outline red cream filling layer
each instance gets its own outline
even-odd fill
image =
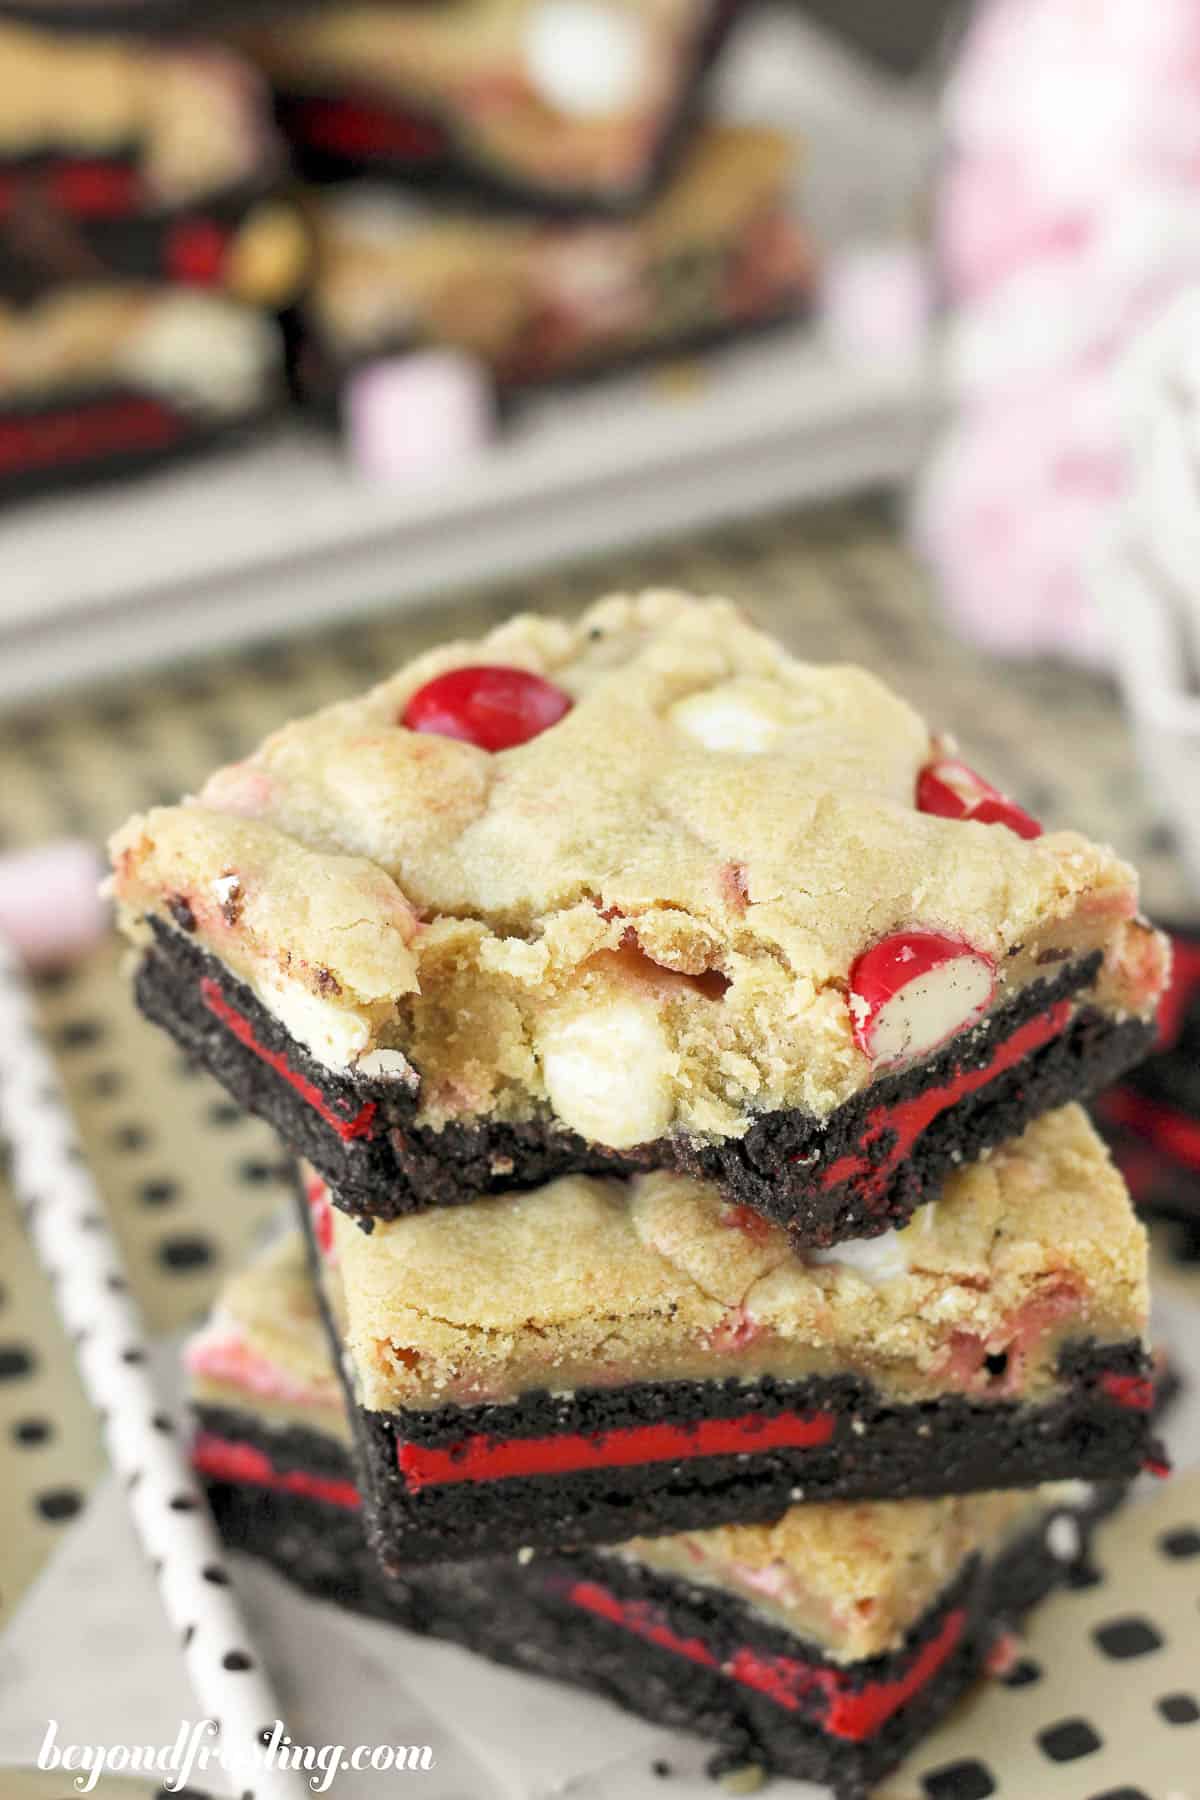
[[[1200,1171],[1200,1121],[1166,1102],[1146,1096],[1129,1087],[1116,1087],[1105,1095],[1101,1104],[1102,1117],[1111,1125],[1122,1128],[1152,1144],[1155,1149],[1190,1170]]]
[[[884,1193],[896,1168],[908,1157],[920,1136],[939,1115],[968,1095],[982,1088],[1063,1033],[1072,1012],[1071,1002],[1064,1000],[1043,1014],[1025,1023],[999,1044],[984,1066],[959,1072],[947,1082],[931,1086],[892,1106],[879,1106],[870,1113],[859,1148],[840,1157],[819,1172],[820,1185],[829,1188],[851,1183],[866,1197]],[[872,1151],[886,1135],[895,1138],[882,1158],[872,1155]]]
[[[359,1492],[351,1482],[294,1469],[279,1471],[258,1447],[221,1438],[215,1434],[200,1432],[193,1442],[191,1456],[193,1467],[203,1477],[236,1485],[251,1485],[304,1496],[346,1509],[359,1509]]]
[[[544,1475],[771,1450],[816,1448],[830,1443],[835,1427],[834,1413],[821,1411],[810,1414],[749,1415],[724,1419],[708,1419],[686,1426],[663,1424],[623,1427],[604,1432],[504,1439],[477,1433],[448,1446],[432,1447],[403,1442],[397,1445],[397,1462],[410,1493],[435,1485]]]
[[[132,164],[98,159],[63,159],[39,168],[0,169],[0,218],[6,217],[23,204],[39,203],[80,218],[121,218],[134,212],[145,202],[140,175]]]
[[[358,99],[296,99],[283,102],[288,134],[314,149],[362,160],[377,156],[397,157],[407,161],[426,161],[444,154],[448,143],[447,135],[433,120],[398,106],[387,107]]]
[[[568,1587],[566,1598],[573,1605],[631,1633],[652,1644],[753,1689],[791,1712],[804,1707],[828,1735],[859,1742],[874,1734],[902,1706],[913,1698],[943,1666],[962,1637],[967,1614],[960,1608],[949,1611],[936,1634],[923,1645],[902,1673],[891,1679],[854,1687],[849,1673],[788,1657],[760,1653],[748,1646],[741,1646],[723,1663],[701,1639],[676,1634],[663,1611],[647,1602],[623,1600],[597,1582],[581,1581]]]
[[[0,475],[30,468],[78,465],[92,457],[163,449],[180,437],[181,420],[169,407],[149,397],[122,396],[66,406],[47,413],[5,417],[0,413]]]
[[[292,1067],[283,1053],[271,1050],[258,1039],[250,1022],[226,999],[217,983],[209,977],[202,977],[200,985],[203,1002],[239,1042],[280,1075],[344,1142],[373,1136],[372,1123],[377,1109],[376,1102],[366,1102],[350,1120],[335,1113],[316,1086]]]

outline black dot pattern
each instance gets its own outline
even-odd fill
[[[1175,1529],[1164,1534],[1160,1540],[1160,1547],[1164,1555],[1173,1560],[1189,1560],[1200,1556],[1200,1529],[1188,1526]]]
[[[1192,1694],[1184,1693],[1173,1693],[1162,1697],[1157,1703],[1158,1711],[1167,1722],[1173,1725],[1190,1725],[1200,1720],[1200,1704]]]
[[[1146,1655],[1160,1648],[1163,1640],[1155,1628],[1144,1618],[1130,1616],[1112,1620],[1096,1628],[1093,1634],[1096,1644],[1105,1655],[1116,1660],[1125,1660]]]
[[[21,1381],[31,1376],[35,1367],[35,1355],[30,1347],[19,1344],[2,1344],[0,1348],[0,1381],[5,1383]]]
[[[1038,1733],[1038,1742],[1045,1755],[1054,1762],[1063,1763],[1078,1760],[1095,1753],[1101,1747],[1102,1739],[1086,1719],[1080,1717],[1062,1720]]]
[[[924,1791],[929,1800],[986,1800],[997,1792],[995,1780],[989,1768],[978,1760],[963,1760],[935,1770],[924,1777]]]
[[[83,1496],[75,1488],[61,1487],[44,1491],[37,1496],[35,1503],[40,1516],[49,1522],[62,1523],[75,1517],[83,1507]]]

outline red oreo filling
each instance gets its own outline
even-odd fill
[[[571,1584],[565,1595],[569,1603],[662,1649],[722,1674],[760,1693],[791,1712],[807,1703],[820,1727],[830,1735],[857,1742],[869,1738],[934,1677],[962,1639],[967,1613],[959,1607],[948,1612],[940,1627],[895,1678],[854,1686],[852,1676],[836,1669],[741,1646],[722,1663],[702,1639],[676,1634],[662,1609],[644,1601],[624,1600],[594,1580]]]
[[[0,413],[0,476],[31,468],[75,466],[92,457],[155,450],[169,446],[181,436],[181,419],[170,407],[153,398],[127,395],[80,403],[47,412],[5,417]]]
[[[264,1452],[255,1446],[225,1439],[211,1433],[200,1432],[192,1444],[191,1461],[198,1473],[206,1478],[235,1485],[252,1485],[295,1494],[347,1509],[358,1509],[361,1503],[359,1493],[352,1483],[295,1469],[277,1470]]]
[[[344,1142],[373,1137],[373,1122],[377,1109],[376,1102],[367,1102],[349,1119],[335,1113],[314,1083],[292,1068],[284,1054],[270,1049],[259,1041],[250,1022],[226,999],[216,981],[207,976],[201,978],[200,987],[205,1005],[238,1040],[283,1078]]]
[[[448,134],[429,118],[398,106],[386,107],[359,99],[286,99],[280,109],[288,135],[306,147],[353,159],[369,160],[373,157],[394,157],[409,161],[424,162],[438,158],[448,149]]]
[[[406,1442],[397,1444],[397,1462],[410,1493],[434,1485],[489,1481],[522,1476],[559,1475],[581,1471],[725,1455],[741,1455],[781,1448],[793,1449],[820,1448],[832,1440],[836,1419],[831,1411],[809,1413],[750,1414],[734,1418],[709,1418],[690,1425],[657,1424],[614,1428],[610,1431],[503,1439],[480,1433],[447,1446],[432,1447]]]
[[[1101,1117],[1109,1124],[1132,1132],[1150,1142],[1156,1150],[1186,1168],[1200,1171],[1200,1120],[1166,1102],[1148,1096],[1131,1087],[1115,1087],[1105,1094],[1100,1104]]]
[[[1106,1371],[1100,1377],[1099,1385],[1102,1391],[1117,1404],[1130,1410],[1151,1412],[1155,1404],[1155,1389],[1153,1381],[1149,1377]]]
[[[30,200],[80,218],[120,218],[138,212],[145,203],[139,172],[131,163],[98,159],[66,159],[41,167],[0,170],[0,219]]]
[[[819,1172],[819,1182],[825,1189],[852,1182],[867,1197],[884,1193],[896,1168],[908,1157],[921,1134],[943,1112],[971,1093],[978,1091],[1061,1034],[1071,1017],[1071,1002],[1061,1001],[1047,1012],[1025,1023],[999,1044],[984,1066],[960,1071],[949,1081],[931,1086],[894,1106],[881,1106],[872,1111],[858,1149],[840,1157]],[[895,1139],[882,1157],[872,1156],[872,1148],[887,1135]]]

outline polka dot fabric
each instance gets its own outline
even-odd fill
[[[217,762],[236,758],[276,724],[353,691],[445,636],[478,634],[518,607],[567,612],[606,591],[663,584],[731,595],[806,657],[865,662],[953,733],[996,783],[1049,823],[1064,819],[1114,844],[1142,866],[1150,907],[1176,920],[1189,914],[1168,838],[1150,824],[1124,725],[1109,690],[1085,674],[1031,664],[1013,681],[997,681],[995,666],[947,637],[882,512],[866,508],[789,518],[573,572],[530,587],[457,597],[425,612],[376,619],[321,636],[64,697],[0,721],[0,852],[70,833],[99,840],[130,812],[194,789]],[[35,994],[88,1160],[109,1206],[130,1281],[152,1332],[195,1322],[285,1195],[280,1151],[265,1126],[243,1117],[208,1078],[192,1071],[133,1010],[114,941],[72,971],[41,978]],[[1109,1741],[1120,1709],[1097,1699],[1102,1681],[1137,1685],[1137,1743],[1185,1740],[1187,1702],[1200,1703],[1195,1676],[1175,1667],[1178,1631],[1144,1603],[1163,1588],[1196,1619],[1200,1555],[1200,1495],[1174,1481],[1158,1499],[1181,1550],[1170,1564],[1128,1519],[1112,1528],[1104,1551],[1122,1578],[1079,1588],[1046,1612],[1003,1682],[993,1682],[886,1791],[889,1800],[920,1800],[996,1792],[1008,1800],[1163,1795],[1133,1763],[1109,1770],[1112,1745],[1060,1763],[1037,1749],[1037,1735],[1082,1716],[1070,1659],[1086,1659],[1089,1726]],[[98,1437],[45,1283],[0,1175],[0,1525],[0,1622],[6,1617],[79,1508],[102,1466]],[[1092,1634],[1134,1615],[1166,1639],[1153,1653],[1112,1658]],[[1000,1768],[978,1754],[984,1707],[1014,1733]],[[1170,1280],[1200,1294],[1200,1269],[1172,1266]],[[1014,1762],[1018,1734],[1032,1762]],[[1126,1579],[1127,1553],[1142,1585]],[[1145,1552],[1155,1580],[1135,1560]]]

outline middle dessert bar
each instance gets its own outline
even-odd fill
[[[661,1172],[627,1182],[570,1176],[538,1190],[357,1230],[313,1177],[305,1206],[325,1307],[348,1382],[369,1536],[388,1568],[530,1547],[567,1546],[776,1517],[797,1501],[901,1497],[1022,1486],[1063,1478],[1126,1479],[1151,1458],[1145,1235],[1100,1141],[1078,1107],[1039,1120],[1022,1138],[955,1176],[909,1228],[866,1242],[797,1256],[782,1231],[695,1180]]]

